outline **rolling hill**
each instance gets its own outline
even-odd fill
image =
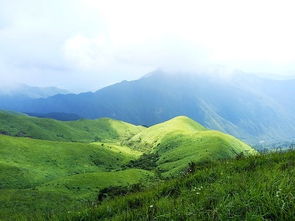
[[[135,184],[149,185],[154,182],[173,177],[182,176],[191,164],[201,165],[223,159],[228,159],[242,156],[257,155],[256,151],[246,144],[231,136],[221,132],[209,130],[186,116],[179,116],[148,128],[110,119],[84,120],[71,121],[67,122],[41,118],[31,117],[23,114],[1,111],[0,116],[0,167],[0,218],[11,220],[43,219],[45,215],[59,214],[84,208],[96,202],[97,198],[101,191],[123,191]]]

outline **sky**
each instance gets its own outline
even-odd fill
[[[160,69],[170,72],[180,71],[185,72],[198,72],[206,67],[219,65],[248,72],[277,74],[282,76],[295,74],[295,30],[294,26],[295,16],[294,10],[295,4],[293,0],[195,0],[38,0],[0,0],[0,87],[8,87],[16,83],[23,83],[35,86],[55,86],[76,92],[94,90],[119,81],[136,79],[156,69]]]

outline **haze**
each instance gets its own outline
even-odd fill
[[[1,87],[7,87],[16,83],[23,83],[36,86],[56,86],[77,92],[94,90],[118,81],[135,79],[158,68],[169,71],[182,71],[197,72],[201,69],[215,65],[219,65],[254,73],[274,74],[282,76],[294,75],[295,65],[295,32],[293,27],[295,18],[293,1],[271,1],[267,0],[257,1],[240,1],[236,0],[214,1],[168,1],[164,0],[160,1],[151,0],[147,1],[133,0],[118,1],[112,0],[105,1],[85,0],[9,0],[0,0],[0,71]]]

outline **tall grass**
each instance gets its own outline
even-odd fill
[[[186,176],[163,182],[158,183],[144,191],[109,200],[97,205],[92,208],[80,211],[74,214],[63,216],[62,219],[67,220],[176,220],[295,220],[295,151],[286,151],[288,152],[273,153],[230,160],[218,161],[214,163],[208,163],[203,167],[197,165],[196,172]]]

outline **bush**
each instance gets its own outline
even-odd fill
[[[97,197],[97,201],[100,202],[106,199],[112,199],[117,196],[123,196],[131,193],[138,192],[143,190],[143,186],[140,184],[134,184],[126,187],[124,186],[108,187],[101,190],[100,191]]]
[[[159,160],[159,156],[158,153],[151,153],[149,154],[144,154],[137,160],[133,160],[129,162],[126,166],[126,167],[133,168],[138,168],[148,170],[152,170],[156,168],[157,166],[157,161]]]

